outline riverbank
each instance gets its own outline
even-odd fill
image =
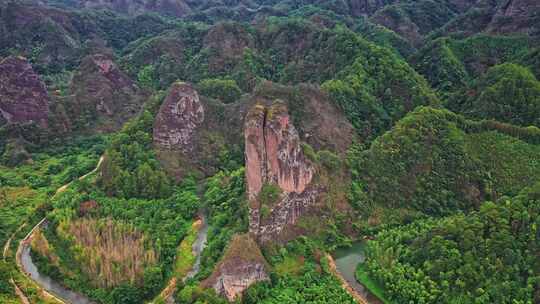
[[[17,249],[16,256],[16,262],[17,266],[23,275],[33,282],[42,295],[48,298],[53,300],[58,303],[63,304],[68,304],[62,299],[58,297],[45,288],[37,282],[35,278],[31,274],[25,266],[25,263],[23,263],[23,254],[26,259],[27,254],[29,258],[29,247],[31,243],[35,231],[42,226],[46,219],[44,217],[38,224],[34,226],[30,232],[21,240]],[[20,291],[19,297],[22,299],[25,295]],[[31,262],[31,259],[28,260]]]
[[[200,255],[206,243],[207,225],[205,217],[201,216],[200,218],[194,221],[189,232],[182,241],[178,248],[173,276],[169,281],[166,287],[162,291],[159,296],[150,303],[159,303],[164,301],[167,303],[174,303],[172,297],[176,291],[177,284],[180,279],[184,281],[195,276],[199,272]]]
[[[370,292],[379,299],[385,304],[392,304],[392,302],[387,299],[382,288],[375,281],[371,279],[367,270],[363,264],[358,264],[355,275],[358,282],[364,286]]]
[[[366,298],[365,298],[356,291],[343,276],[337,269],[337,267],[334,259],[328,252],[326,255],[331,273],[340,280],[341,283],[343,288],[355,299],[355,301],[361,304],[370,304]]]
[[[35,285],[38,290],[43,296],[55,302],[62,304],[70,304],[63,299],[56,295],[41,284],[28,272],[23,261],[23,254],[28,267],[34,266],[36,274],[38,274],[37,267],[33,264],[29,255],[29,248],[34,232],[42,226],[46,219],[46,217],[36,224],[24,238],[20,241],[16,251],[15,260],[17,266],[20,272]],[[78,180],[82,180],[94,173],[98,171],[104,160],[103,154],[98,161],[94,169],[86,174],[78,178]],[[66,190],[73,181],[72,181],[58,188],[52,198]],[[16,292],[23,303],[28,299],[21,290],[17,288],[19,287],[14,283],[15,287],[21,292]],[[59,288],[64,289],[69,292],[72,292],[67,289],[58,284]],[[18,231],[24,227],[25,223],[23,223],[17,231]],[[6,247],[4,247],[4,259],[6,254]],[[49,277],[46,281],[53,282]],[[89,300],[84,303],[91,303]],[[10,244],[6,244],[8,249]],[[7,241],[10,243],[11,239]]]

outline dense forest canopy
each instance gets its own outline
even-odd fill
[[[59,303],[44,293],[42,282],[27,274],[28,260],[63,289],[99,304],[138,303],[487,303],[540,304],[540,22],[540,4],[535,0],[161,0],[9,0],[0,2],[0,245],[0,303]],[[349,270],[339,264],[336,248],[348,248],[350,257],[360,257]],[[48,291],[69,303],[62,291]]]

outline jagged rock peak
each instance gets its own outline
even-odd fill
[[[300,217],[316,202],[319,192],[318,188],[310,185],[316,169],[304,155],[298,133],[292,123],[286,105],[278,100],[269,107],[258,105],[254,106],[248,113],[245,120],[245,143],[246,173],[248,197],[250,201],[250,232],[257,237],[259,242],[279,239],[280,235],[286,226],[295,225]],[[273,202],[260,198],[264,186],[278,187],[279,198]]]
[[[193,137],[196,130],[204,121],[204,108],[199,98],[198,94],[190,84],[182,82],[176,82],[171,87],[167,96],[160,109],[155,121],[153,132],[154,145],[161,149],[178,150],[178,151],[189,152],[193,149]]]
[[[22,57],[15,57],[11,56],[6,58],[0,62],[0,115],[8,123],[22,123],[35,122],[44,127],[48,127],[49,103],[49,96],[45,85],[26,59]]]
[[[248,189],[248,197],[253,200],[259,193],[264,183],[276,184],[285,192],[302,193],[310,182],[314,173],[314,168],[304,156],[300,143],[298,132],[291,122],[287,107],[283,102],[277,101],[268,108],[258,104],[248,113],[245,123],[246,158]]]
[[[222,259],[216,267],[212,275],[206,280],[202,282],[202,286],[206,288],[213,288],[217,294],[224,296],[231,302],[239,298],[248,287],[257,282],[269,280],[268,271],[269,267],[260,250],[256,242],[247,234],[235,235],[232,239],[227,248]]]
[[[135,83],[123,72],[120,69],[114,62],[111,56],[103,54],[95,54],[85,57],[83,60],[79,73],[84,74],[96,74],[107,79],[113,89],[119,90],[125,88],[134,89],[138,89]]]

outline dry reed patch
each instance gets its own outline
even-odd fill
[[[109,218],[100,220],[84,218],[71,222],[68,229],[76,245],[76,257],[85,273],[100,287],[114,287],[123,282],[142,284],[143,273],[145,268],[156,264],[158,254],[153,250],[147,237],[130,224],[116,222]]]

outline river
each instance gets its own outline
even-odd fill
[[[355,279],[355,274],[358,264],[363,263],[365,259],[364,250],[365,243],[362,241],[353,243],[351,247],[338,248],[333,254],[336,266],[336,268],[349,285],[351,287],[361,296],[371,304],[383,304],[380,300],[366,289],[366,288]]]
[[[49,277],[40,273],[35,265],[32,260],[30,253],[30,248],[29,244],[24,244],[22,249],[21,256],[21,262],[23,270],[35,281],[44,289],[62,300],[67,303],[78,304],[95,304],[90,299],[83,295],[76,292],[70,290],[60,284]]]
[[[201,213],[202,226],[200,228],[198,232],[197,237],[195,241],[192,246],[193,253],[196,257],[196,260],[192,268],[184,278],[184,282],[189,279],[194,277],[200,270],[201,254],[205,246],[206,246],[208,230],[208,222],[204,213]]]
[[[30,246],[28,243],[24,243],[22,247],[20,260],[24,271],[43,288],[66,303],[73,304],[96,304],[87,297],[81,294],[68,289],[51,278],[38,272],[37,266],[33,262],[30,253]],[[196,256],[196,260],[191,271],[185,276],[184,281],[195,276],[200,271],[201,253],[205,246],[207,241],[208,225],[207,221],[204,215],[201,216],[202,225],[199,230],[195,241],[192,246],[193,252]]]

